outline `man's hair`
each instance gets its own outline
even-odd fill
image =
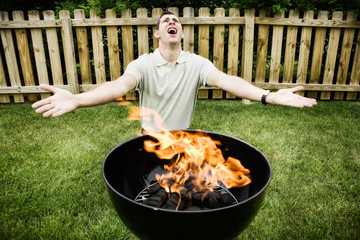
[[[168,11],[163,11],[165,12],[162,12],[161,16],[160,16],[158,21],[156,25],[156,30],[159,30],[160,20],[164,15],[176,15],[172,12]]]

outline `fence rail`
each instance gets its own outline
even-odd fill
[[[301,13],[292,10],[273,16],[261,9],[257,14],[254,9],[245,9],[242,17],[239,9],[230,9],[227,17],[223,8],[216,8],[211,16],[209,8],[200,8],[198,16],[194,17],[194,8],[187,7],[183,9],[180,19],[184,29],[183,50],[194,52],[213,61],[216,67],[230,74],[240,76],[257,86],[268,89],[281,89],[296,86],[304,86],[308,96],[324,100],[358,100],[360,89],[360,24],[356,15],[349,11],[345,18],[342,12],[334,12],[330,18],[328,12],[320,11],[316,17],[313,11]],[[23,12],[13,11],[10,19],[8,12],[0,12],[0,103],[23,102],[27,99],[33,101],[50,96],[37,86],[41,83],[48,83],[76,93],[89,90],[106,81],[114,80],[120,77],[127,65],[139,55],[153,51],[158,45],[157,39],[152,38],[156,22],[162,11],[156,8],[151,11],[141,8],[134,14],[128,9],[123,10],[120,17],[111,9],[106,10],[105,18],[100,18],[94,10],[90,10],[90,15],[87,19],[83,10],[75,10],[72,19],[69,11],[60,11],[58,20],[53,11],[44,11],[41,18],[38,11],[28,11],[26,20]],[[236,98],[218,89],[204,87],[199,90],[199,98],[222,98],[231,99]],[[126,100],[136,100],[137,96],[135,92],[127,93]],[[169,10],[179,15],[179,8],[169,8]]]

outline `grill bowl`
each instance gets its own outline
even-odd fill
[[[232,239],[239,235],[250,223],[258,211],[264,198],[266,189],[271,179],[271,166],[266,157],[257,149],[251,145],[239,139],[219,133],[200,131],[209,135],[212,139],[222,141],[221,149],[225,158],[229,156],[239,159],[244,167],[250,169],[252,183],[242,188],[229,189],[239,203],[225,207],[208,210],[187,212],[183,211],[175,211],[155,208],[134,201],[137,195],[144,189],[155,181],[155,173],[161,173],[164,161],[157,158],[155,154],[146,152],[143,147],[143,142],[152,138],[147,135],[138,136],[123,143],[114,148],[107,156],[103,164],[103,175],[113,205],[122,221],[135,235],[141,239]],[[189,132],[200,132],[193,130],[185,130]]]

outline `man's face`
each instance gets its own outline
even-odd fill
[[[163,16],[162,16],[159,23],[159,29],[155,31],[155,35],[154,36],[165,43],[167,42],[172,43],[180,43],[183,36],[184,36],[181,23],[180,22],[177,16],[168,14]]]

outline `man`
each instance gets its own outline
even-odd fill
[[[123,75],[115,81],[107,82],[90,91],[75,95],[65,90],[45,85],[39,87],[55,94],[51,97],[34,103],[32,107],[37,108],[36,113],[43,113],[44,117],[57,117],[81,107],[95,106],[113,101],[123,96],[128,92],[135,89],[139,91],[141,111],[141,124],[144,130],[153,131],[167,129],[185,129],[189,127],[191,122],[199,87],[206,85],[219,88],[241,98],[272,104],[296,107],[311,107],[316,104],[316,100],[299,96],[293,93],[303,90],[303,86],[271,92],[257,87],[239,77],[228,75],[220,71],[208,60],[200,56],[182,51],[181,40],[184,36],[181,24],[177,16],[170,12],[164,12],[159,19],[154,35],[159,41],[159,47],[154,53],[141,55],[137,60],[130,63]],[[155,119],[160,119],[162,122],[161,127]]]

